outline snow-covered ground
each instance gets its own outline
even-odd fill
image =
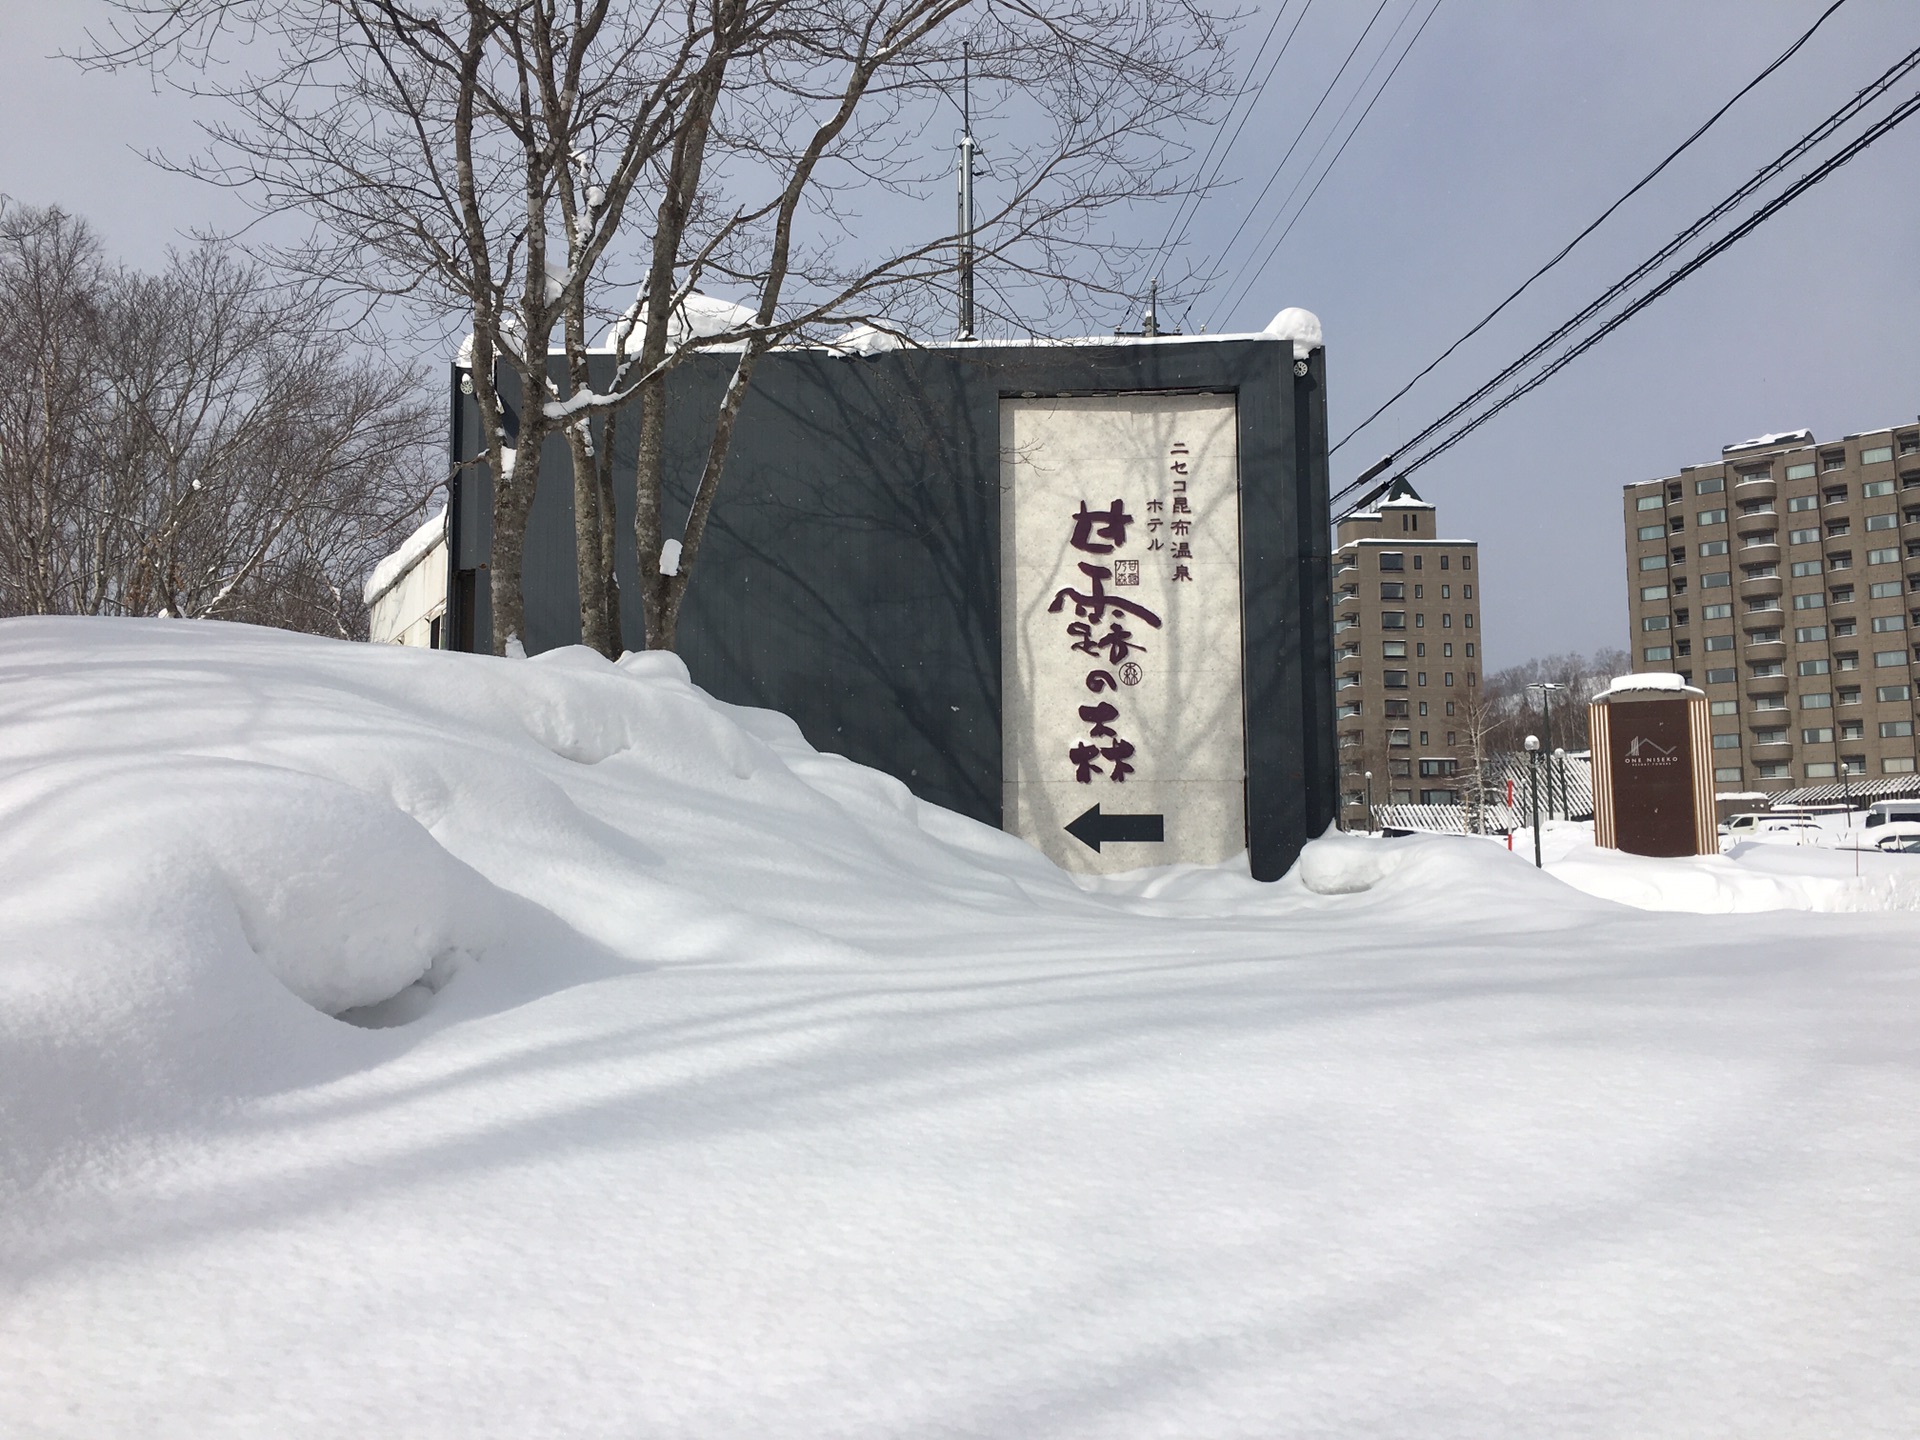
[[[1549,870],[1480,840],[1327,838],[1272,887],[1222,868],[1076,884],[1015,840],[915,802],[899,784],[807,747],[785,719],[707,700],[670,657],[492,660],[176,622],[0,622],[0,1434],[30,1436],[1911,1436],[1920,1432],[1920,975],[1919,857],[1818,855],[1784,846],[1674,863],[1595,853],[1580,827],[1551,830]]]

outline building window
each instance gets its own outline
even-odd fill
[[[1416,583],[1414,586],[1414,598],[1417,600],[1422,599],[1424,594],[1423,585]]]
[[[1904,590],[1899,580],[1872,583],[1869,587],[1870,598],[1877,599],[1898,597]]]
[[[1721,767],[1714,770],[1714,778],[1717,783],[1735,783],[1740,782],[1743,773],[1739,767]]]
[[[1899,454],[1904,455],[1920,452],[1920,434],[1910,434],[1899,437]]]
[[[1462,570],[1472,570],[1472,557],[1470,554],[1460,556]]]
[[[1735,683],[1737,676],[1736,670],[1730,666],[1726,668],[1709,668],[1706,672],[1706,683],[1713,685]]]
[[[1416,642],[1415,649],[1416,658],[1424,658],[1426,654],[1425,642]]]
[[[1381,613],[1380,622],[1381,628],[1387,630],[1404,630],[1406,626],[1405,611],[1385,611]]]
[[[1785,470],[1785,477],[1788,481],[1810,478],[1815,474],[1815,466],[1811,463],[1795,463],[1787,466]]]
[[[1837,552],[1829,552],[1827,559],[1829,571],[1841,571],[1851,568],[1852,556],[1851,551],[1839,551]]]
[[[1709,651],[1729,651],[1735,648],[1735,637],[1731,635],[1707,636],[1704,641],[1704,650]]]
[[[1887,703],[1899,701],[1909,701],[1911,697],[1911,686],[1905,683],[1877,687],[1876,696],[1877,700],[1883,703]]]
[[[1855,705],[1860,704],[1861,691],[1859,686],[1842,686],[1837,689],[1837,703],[1842,706]]]
[[[1393,689],[1407,689],[1407,671],[1402,669],[1389,669],[1382,672],[1382,680],[1384,688]]]
[[[1749,631],[1748,643],[1755,646],[1775,643],[1779,642],[1781,633],[1778,628]]]
[[[1878,727],[1880,738],[1910,737],[1913,733],[1912,720],[1881,721]]]
[[[1452,758],[1438,757],[1424,757],[1419,762],[1419,772],[1422,778],[1449,777],[1458,773],[1458,761]]]
[[[1876,498],[1893,494],[1896,488],[1894,480],[1882,480],[1865,483],[1862,488],[1863,498]]]
[[[1795,634],[1796,643],[1804,644],[1818,642],[1826,640],[1828,632],[1825,626],[1796,627]]]
[[[1821,458],[1822,468],[1828,471],[1844,469],[1846,463],[1844,451],[1822,452]]]
[[[1441,588],[1441,598],[1446,599],[1451,598],[1451,586],[1448,584],[1443,584]]]
[[[1830,744],[1834,741],[1834,731],[1829,727],[1802,728],[1801,737],[1801,744],[1806,745]]]
[[[1449,569],[1450,557],[1444,554],[1440,556],[1440,569],[1445,570]]]
[[[1889,445],[1862,449],[1860,455],[1860,462],[1863,466],[1891,461],[1893,457],[1893,448]]]
[[[1416,628],[1424,628],[1425,622],[1425,612],[1416,612],[1414,616],[1414,623]]]
[[[1800,696],[1801,709],[1826,709],[1831,708],[1831,694],[1824,692],[1804,693]]]
[[[1812,495],[1790,497],[1787,508],[1790,513],[1796,513],[1814,510],[1818,507],[1817,497]]]
[[[1476,648],[1474,642],[1467,642],[1465,646],[1465,658],[1475,658],[1476,654]]]
[[[1710,704],[1710,714],[1714,716],[1732,715],[1737,713],[1738,706],[1737,701],[1729,700],[1712,700]]]
[[[1781,677],[1785,674],[1781,661],[1755,663],[1750,666],[1750,672],[1753,678],[1760,679]]]
[[[1897,547],[1868,550],[1867,555],[1867,562],[1870,566],[1875,565],[1896,563],[1901,557]]]
[[[1401,729],[1397,728],[1387,731],[1388,747],[1398,748],[1411,747],[1411,733],[1409,729]]]
[[[1871,628],[1874,633],[1889,633],[1901,631],[1905,628],[1905,616],[1875,616],[1871,621]]]
[[[1826,535],[1830,538],[1840,537],[1850,533],[1850,520],[1843,519],[1827,522],[1825,527]]]
[[[1699,547],[1700,557],[1705,558],[1721,556],[1729,553],[1729,542],[1722,540],[1714,540],[1715,541],[1702,542]]]
[[[1903,649],[1883,652],[1876,652],[1874,658],[1876,668],[1887,668],[1906,665],[1907,656]]]
[[[1766,780],[1791,778],[1789,762],[1780,762],[1761,762],[1756,767],[1756,775],[1758,779]]]
[[[1789,531],[1789,545],[1800,545],[1817,543],[1821,537],[1820,531],[1816,527],[1807,529],[1797,529]]]
[[[1443,612],[1442,617],[1442,628],[1452,628],[1452,614]]]
[[[1424,700],[1419,702],[1419,713],[1422,718],[1426,717],[1429,712],[1428,702]]]
[[[1864,739],[1864,722],[1854,720],[1845,722],[1840,726],[1839,737],[1842,741],[1851,741]]]
[[[1383,659],[1406,658],[1406,641],[1382,641],[1382,647]]]
[[[1423,569],[1423,557],[1419,554],[1413,555],[1413,569],[1418,570]]]
[[[1792,597],[1792,605],[1794,610],[1804,610],[1825,608],[1825,596],[1819,592],[1797,594]]]
[[[1870,515],[1865,518],[1865,530],[1872,531],[1892,530],[1898,528],[1899,520],[1897,513],[1888,512],[1879,514]]]
[[[1475,628],[1474,615],[1470,612],[1464,615],[1463,620],[1464,628]]]
[[[1838,618],[1834,621],[1832,632],[1835,638],[1848,638],[1857,635],[1857,621],[1851,618]]]
[[[1787,706],[1785,698],[1781,696],[1762,696],[1752,698],[1751,709],[1757,712],[1786,710]]]
[[[1404,571],[1404,555],[1399,552],[1381,552],[1379,556],[1379,569],[1383,571]]]
[[[1756,729],[1754,733],[1754,743],[1758,746],[1763,746],[1787,743],[1787,733],[1784,727]]]
[[[1469,583],[1463,585],[1463,593],[1462,598],[1470,601],[1473,597],[1473,585]]]
[[[1850,604],[1854,598],[1854,587],[1849,584],[1841,586],[1836,586],[1831,589],[1831,598],[1834,605]]]
[[[1691,655],[1691,640],[1679,637],[1675,642],[1675,651],[1676,657],[1683,657]]]
[[[1696,517],[1696,524],[1702,526],[1712,526],[1725,524],[1727,517],[1727,512],[1723,507],[1699,512]]]
[[[1800,660],[1797,665],[1797,673],[1802,676],[1819,675],[1829,673],[1829,662],[1823,658]]]
[[[1847,775],[1864,775],[1866,771],[1866,762],[1864,756],[1855,755],[1841,757],[1841,771]]]
[[[1643,659],[1648,662],[1664,662],[1672,660],[1672,651],[1670,646],[1653,646],[1644,648]]]
[[[1416,677],[1417,685],[1421,687],[1427,686],[1428,682],[1428,677],[1427,672],[1417,672]]]
[[[1844,485],[1826,487],[1822,492],[1826,504],[1831,505],[1844,503],[1848,495],[1848,487]]]
[[[1802,578],[1822,573],[1822,562],[1818,560],[1792,562],[1790,569],[1791,575],[1795,578]]]
[[[1884,757],[1881,762],[1882,773],[1895,774],[1913,774],[1917,765],[1913,757]]]
[[[1455,672],[1444,672],[1444,685],[1452,688],[1455,684]]]
[[[1728,603],[1703,605],[1702,610],[1703,620],[1726,619],[1731,618],[1732,608]],[[1759,604],[1749,604],[1749,609],[1778,609],[1777,604],[1770,601]],[[1681,611],[1682,616],[1686,612]]]
[[[1405,599],[1405,582],[1380,582],[1380,598],[1384,601],[1399,601]]]
[[[1838,771],[1835,762],[1810,762],[1804,768],[1804,775],[1809,780],[1833,778]]]
[[[1724,477],[1708,477],[1696,481],[1695,490],[1697,495],[1703,495],[1724,492]]]
[[[1702,588],[1716,588],[1729,587],[1731,583],[1731,572],[1704,573],[1701,577]]]
[[[1453,653],[1453,647],[1452,642],[1447,642],[1443,644],[1442,650],[1443,658],[1451,658]]]
[[[1737,733],[1717,733],[1712,736],[1712,749],[1739,749],[1740,739]]]

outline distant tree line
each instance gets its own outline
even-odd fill
[[[366,633],[359,581],[418,517],[434,483],[435,417],[410,375],[341,341],[313,292],[266,272],[230,246],[208,240],[173,254],[157,275],[112,264],[87,222],[55,208],[33,208],[0,198],[0,616],[34,614],[211,617],[354,638]]]

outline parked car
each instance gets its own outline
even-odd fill
[[[1903,853],[1920,854],[1920,820],[1885,821],[1869,842],[1874,849],[1884,853]]]
[[[1869,806],[1864,821],[1865,827],[1872,828],[1898,822],[1911,823],[1920,822],[1920,799],[1880,800]]]
[[[1729,841],[1763,838],[1776,839],[1783,837],[1794,840],[1809,840],[1821,833],[1821,828],[1808,814],[1792,811],[1740,813],[1730,817],[1722,832]]]

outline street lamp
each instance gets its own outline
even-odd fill
[[[1567,686],[1554,682],[1529,682],[1527,689],[1540,689],[1542,696],[1542,705],[1543,733],[1545,747],[1551,750],[1553,745],[1550,703],[1551,692],[1569,690]],[[1549,787],[1548,798],[1548,810],[1551,817],[1552,805],[1552,793]],[[1551,786],[1551,772],[1549,772],[1549,786]]]
[[[1529,755],[1530,769],[1530,797],[1536,868],[1542,868],[1540,799],[1539,788],[1539,763],[1541,744],[1539,738],[1529,734],[1525,739],[1525,748]]]
[[[1372,786],[1373,774],[1372,770],[1367,770],[1363,773],[1366,784],[1366,827],[1369,834],[1374,831],[1373,814],[1373,790]]]
[[[1571,818],[1567,787],[1567,778],[1566,751],[1564,747],[1556,747],[1553,752],[1558,779],[1562,820]],[[1550,789],[1553,780],[1550,775]]]

